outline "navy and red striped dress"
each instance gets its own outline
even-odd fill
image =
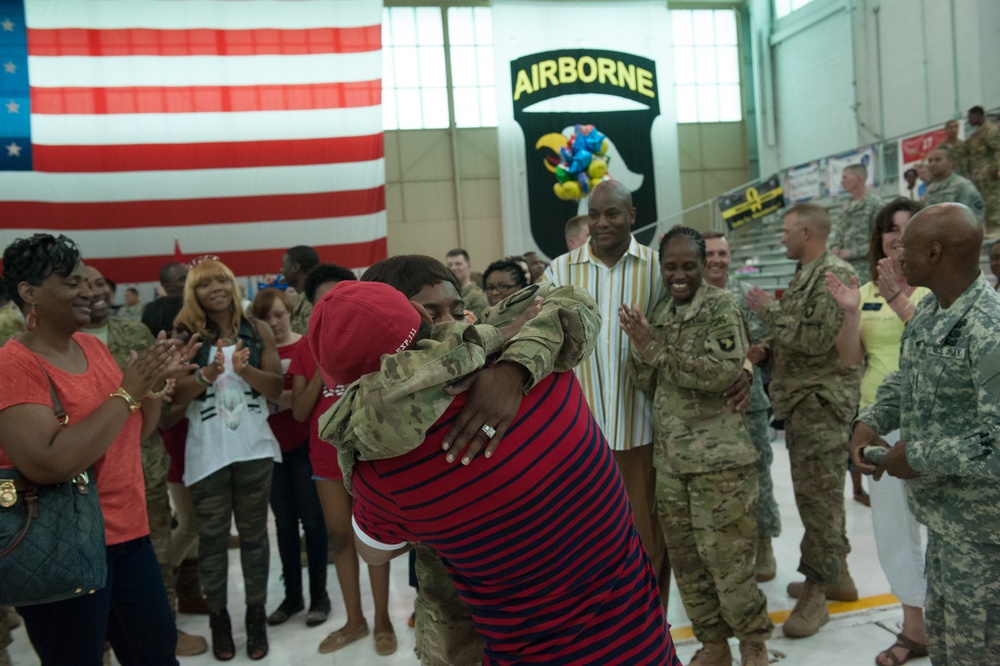
[[[535,663],[558,664],[679,664],[671,641],[654,574],[634,527],[625,489],[611,451],[592,416],[575,376],[571,372],[551,375],[525,395],[514,422],[490,460],[479,456],[468,466],[447,463],[440,445],[445,433],[465,402],[465,395],[458,396],[418,449],[397,458],[356,463],[354,474],[354,522],[361,539],[383,549],[411,541],[424,541],[439,553],[461,597],[470,606],[477,631],[486,642],[485,664]]]

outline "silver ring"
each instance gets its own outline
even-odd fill
[[[486,434],[488,438],[493,438],[497,431],[492,427],[484,424],[480,429]]]

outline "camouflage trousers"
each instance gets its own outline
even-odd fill
[[[732,636],[745,640],[764,641],[770,636],[773,626],[768,615],[766,598],[756,585],[754,565],[756,551],[757,529],[750,508],[758,498],[757,476],[752,464],[725,470],[695,474],[677,475],[657,472],[657,508],[665,537],[668,555],[686,612],[691,619],[695,636],[703,643],[721,642]]]
[[[161,573],[171,609],[176,609],[176,589],[171,556],[171,516],[169,498],[167,487],[167,476],[170,460],[159,434],[155,433],[142,442],[140,450],[144,476],[146,504],[151,540]]]
[[[483,662],[484,643],[474,628],[469,607],[461,600],[441,560],[433,549],[419,542],[416,546],[416,573],[419,586],[415,604],[416,623],[415,628],[415,653],[423,666],[477,666]]]
[[[1000,663],[1000,545],[976,543],[949,539],[929,531],[926,562],[927,594],[925,613],[929,654],[934,666],[977,666]]]
[[[268,510],[273,462],[271,458],[232,463],[190,486],[199,526],[199,568],[208,608],[212,613],[221,610],[227,606],[228,560],[227,545],[231,521],[234,517],[240,540],[240,553],[247,605],[265,604],[266,600],[270,549],[267,530]]]
[[[847,470],[847,444],[849,436],[849,423],[836,416],[830,406],[825,404],[815,393],[800,401],[785,420],[786,439],[791,463],[791,473],[796,503],[805,531],[800,547],[801,555],[798,571],[814,582],[825,584],[837,581],[846,570],[846,557],[851,548],[846,536],[844,494],[844,481]]]
[[[759,497],[753,509],[759,537],[768,538],[777,538],[781,533],[780,513],[775,498],[771,470],[773,459],[773,451],[770,439],[768,410],[764,409],[746,413],[746,420],[753,443],[759,454],[759,458],[754,467],[757,475],[759,490]]]
[[[1000,181],[996,181],[989,178],[984,179],[977,179],[975,183],[983,199],[985,208],[984,213],[985,226],[987,230],[997,230],[1000,226]]]

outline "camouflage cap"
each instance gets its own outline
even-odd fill
[[[407,348],[416,336],[421,320],[420,315],[402,293],[385,284],[372,282],[341,281],[315,304],[309,321],[308,338],[310,349],[317,361],[323,380],[327,386],[348,385],[364,375],[379,370],[382,354],[394,354]]]

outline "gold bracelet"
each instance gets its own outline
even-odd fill
[[[119,397],[125,400],[128,405],[130,413],[133,413],[139,409],[140,409],[141,405],[133,399],[133,397],[123,387],[119,386],[114,392],[109,395],[109,397]]]
[[[147,393],[146,398],[153,400],[159,399],[164,396],[167,392],[169,387],[169,382],[165,380],[163,387],[157,391],[151,390]]]

